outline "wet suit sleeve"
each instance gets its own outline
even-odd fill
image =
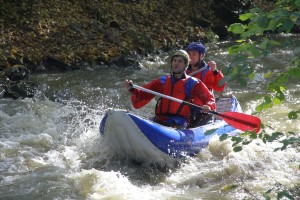
[[[209,70],[210,71],[206,72],[203,78],[201,77],[202,73],[199,73],[194,76],[200,80],[202,80],[207,87],[207,88],[215,90],[219,92],[221,92],[225,89],[226,85],[226,83],[224,83],[221,85],[220,86],[218,85],[222,78],[223,80],[224,76],[220,70],[213,71]]]
[[[130,92],[132,93],[131,100],[133,105],[135,109],[138,109],[144,106],[150,102],[154,97],[155,95],[150,94],[146,92],[138,90],[139,89],[135,89]],[[157,79],[143,86],[142,87],[161,93],[163,92],[163,86],[159,79]]]
[[[226,85],[226,83],[224,83],[221,85],[220,86],[218,85],[219,83],[224,77],[221,71],[220,70],[214,71],[209,70],[205,75],[203,81],[207,87],[216,91],[221,92],[225,89]]]
[[[216,70],[218,71],[214,71],[213,74],[214,78],[213,89],[219,92],[221,92],[225,89],[226,85],[226,82],[221,85],[219,85],[219,83],[224,77],[224,76],[220,70]]]
[[[210,110],[215,110],[216,108],[215,100],[214,99],[213,95],[204,84],[202,81],[199,81],[193,88],[191,94],[191,98],[193,99],[193,103],[200,106],[207,105],[212,109]]]

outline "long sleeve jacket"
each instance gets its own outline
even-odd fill
[[[187,101],[200,106],[207,105],[212,109],[210,110],[215,110],[216,106],[215,101],[213,95],[208,89],[201,81],[189,76],[186,76],[185,79],[191,78],[192,79],[196,82],[190,90],[190,94],[188,94],[189,97]],[[133,89],[131,92],[132,94],[131,99],[133,106],[137,109],[142,107],[149,103],[154,97],[154,95],[137,89]],[[163,76],[158,79],[154,80],[147,84],[143,86],[144,88],[152,90],[163,94],[165,91],[165,81],[164,83],[165,78],[171,78],[169,77],[171,76]]]
[[[221,85],[219,84],[220,82],[224,77],[224,76],[220,70],[213,71],[208,67],[206,63],[204,64],[206,65],[202,66],[203,70],[195,75],[193,76],[195,77],[202,81],[207,87],[208,89],[213,90],[220,92],[221,92],[225,89],[226,85],[226,83],[221,84]],[[187,74],[193,73],[192,72],[190,66],[187,70]]]

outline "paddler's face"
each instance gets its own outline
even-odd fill
[[[186,64],[184,58],[180,56],[177,56],[173,57],[171,65],[172,67],[172,69],[174,73],[178,73],[184,71],[186,67]]]
[[[190,65],[194,65],[198,63],[200,59],[201,54],[197,51],[188,51],[188,54],[190,58]]]

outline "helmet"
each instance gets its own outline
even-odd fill
[[[204,45],[200,42],[193,42],[191,43],[187,46],[186,51],[197,51],[202,54],[205,54],[206,49]]]
[[[175,56],[179,56],[183,58],[184,58],[185,62],[187,65],[188,67],[190,60],[190,58],[188,54],[185,50],[179,50],[177,51],[172,55],[171,62]]]

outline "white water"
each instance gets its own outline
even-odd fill
[[[129,109],[140,115],[149,116],[153,114],[154,102],[139,110],[134,110],[130,104],[130,96],[123,87],[123,82],[126,78],[134,80],[136,84],[141,85],[163,74],[168,72],[168,66],[160,67],[165,64],[164,60],[157,59],[154,63],[143,59],[144,68],[138,71],[115,68],[99,68],[93,71],[78,71],[65,74],[36,75],[31,78],[40,83],[39,94],[33,99],[14,100],[6,99],[0,100],[0,199],[142,199],[203,199],[207,200],[250,199],[264,199],[263,194],[270,189],[299,189],[300,183],[300,175],[299,164],[300,158],[299,147],[289,148],[283,151],[273,151],[282,145],[277,142],[263,144],[260,139],[244,147],[242,151],[237,153],[232,151],[232,143],[228,140],[221,142],[216,138],[211,142],[208,148],[176,169],[170,169],[149,165],[137,163],[117,157],[103,144],[98,129],[103,114],[108,107]],[[300,132],[300,120],[288,120],[287,113],[292,110],[299,109],[300,85],[296,83],[289,92],[287,102],[283,105],[278,105],[262,113],[260,117],[264,123],[280,131],[292,131],[299,136]],[[247,113],[251,113],[259,102],[255,97],[255,91],[249,88],[243,88],[229,83],[228,88],[232,89]],[[220,67],[223,62],[218,61]],[[274,199],[276,193],[272,193]]]

